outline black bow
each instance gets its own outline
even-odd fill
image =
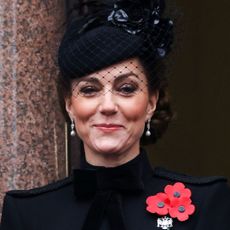
[[[74,190],[77,197],[88,197],[94,195],[98,191],[117,191],[126,193],[129,192],[137,192],[143,190],[144,185],[143,184],[141,176],[141,167],[136,168],[133,164],[132,166],[128,167],[104,168],[100,168],[96,170],[94,169],[76,169],[73,171],[74,177]],[[134,168],[135,167],[135,171]]]

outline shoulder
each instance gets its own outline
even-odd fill
[[[158,167],[154,169],[153,174],[153,178],[160,183],[163,187],[170,184],[175,184],[176,182],[180,182],[184,184],[187,188],[191,189],[191,190],[195,196],[196,193],[199,198],[199,199],[203,199],[205,195],[206,196],[212,196],[215,194],[225,194],[228,198],[230,201],[230,188],[228,182],[228,181],[225,177],[219,176],[193,176],[175,172],[159,167]]]
[[[43,220],[47,223],[53,219],[55,215],[60,215],[59,211],[68,209],[72,204],[74,199],[72,182],[72,178],[67,178],[41,187],[28,190],[15,190],[7,192],[3,202],[2,221],[2,225],[4,229],[28,229],[24,226],[30,226],[29,229],[34,229],[35,225]]]
[[[154,169],[154,177],[156,181],[162,185],[162,189],[167,185],[172,185],[178,182],[183,183],[185,187],[190,189],[192,193],[193,198],[198,203],[208,204],[213,204],[222,200],[222,203],[229,204],[229,210],[230,208],[230,188],[227,180],[225,177],[217,176],[206,176],[208,177],[193,176],[175,172],[159,167]],[[220,204],[216,204],[217,206]]]
[[[20,198],[32,197],[45,194],[56,192],[64,189],[70,185],[72,184],[72,179],[71,177],[67,177],[69,178],[62,179],[44,186],[32,189],[24,190],[12,190],[7,192],[6,195],[11,197]]]
[[[222,176],[193,176],[175,172],[165,169],[161,167],[156,167],[153,172],[154,176],[160,178],[171,181],[179,181],[187,184],[196,185],[208,185],[218,183],[226,183],[228,179]]]

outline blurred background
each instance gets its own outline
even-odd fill
[[[57,101],[56,81],[58,77],[58,70],[56,65],[57,49],[59,42],[64,30],[64,24],[67,12],[73,3],[73,0],[55,0],[51,1],[41,0],[28,1],[10,0],[0,0],[0,208],[5,191],[13,189],[27,189],[43,185],[67,176],[70,171],[70,166],[76,164],[76,156],[78,152],[78,141],[69,138],[66,124]],[[176,118],[171,124],[168,131],[156,145],[147,147],[153,166],[162,166],[168,169],[193,175],[222,175],[230,178],[230,119],[230,43],[230,32],[229,28],[230,20],[230,2],[226,0],[202,0],[184,1],[176,0],[172,2],[168,0],[172,12],[176,15],[176,42],[173,54],[171,56],[168,72],[170,80],[170,87],[173,107],[176,113]]]
[[[230,82],[230,31],[228,30],[230,21],[230,2],[226,0],[216,1],[199,0],[189,1],[184,1],[176,0],[175,4],[179,12],[178,16],[177,35],[176,45],[170,72],[170,78],[172,101],[175,110],[177,114],[177,118],[171,125],[167,133],[157,145],[150,147],[153,153],[152,157],[152,161],[165,166],[171,169],[195,175],[224,175],[230,178],[230,119],[230,92],[229,88]]]

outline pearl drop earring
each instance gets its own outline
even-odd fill
[[[151,120],[152,119],[148,119],[147,124],[147,129],[145,134],[147,138],[148,137],[151,136],[150,126]]]
[[[71,136],[75,136],[76,134],[75,129],[75,125],[73,119],[71,119],[71,129],[70,134]]]

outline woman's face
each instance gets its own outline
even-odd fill
[[[150,96],[148,91],[147,80],[141,65],[137,59],[130,59],[102,70],[86,76],[77,80],[73,84],[72,97],[66,100],[66,108],[71,118],[74,120],[77,133],[83,142],[87,161],[95,165],[101,165],[100,159],[113,158],[123,158],[125,162],[139,154],[139,148],[140,138],[144,130],[145,122],[152,116],[156,106],[157,98],[157,93]]]

